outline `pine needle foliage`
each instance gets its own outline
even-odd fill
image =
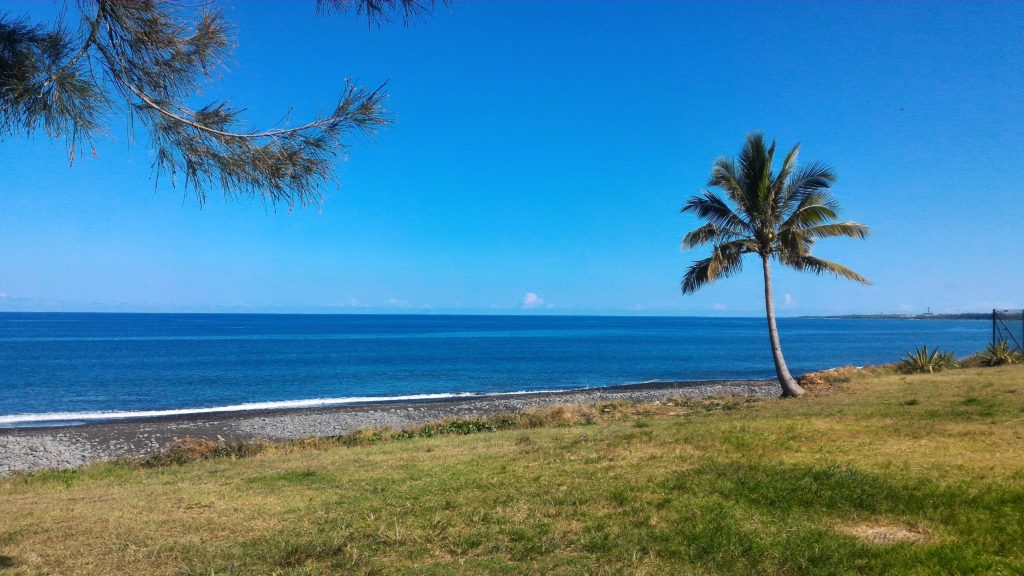
[[[370,25],[379,25],[393,22],[396,15],[400,15],[405,24],[423,18],[434,10],[437,3],[433,0],[317,0],[317,8],[319,13],[323,14],[355,12],[357,14],[365,17]],[[444,5],[450,6],[450,0],[442,0]]]
[[[127,112],[130,127],[141,124],[147,133],[154,153],[153,170],[157,182],[165,175],[204,204],[209,190],[218,188],[228,197],[258,199],[272,205],[321,206],[326,186],[335,179],[335,161],[344,156],[353,138],[371,136],[391,121],[384,107],[384,85],[370,89],[347,80],[336,103],[328,112],[296,125],[261,128],[245,125],[241,108],[225,101],[190,106],[205,84],[223,70],[233,44],[231,25],[215,4],[135,0],[80,0],[66,9],[77,14],[78,27],[71,27],[63,20],[48,26],[9,14],[0,14],[0,138],[42,135],[66,141],[70,163],[84,147],[96,154],[96,139],[106,134],[114,112]],[[422,0],[319,0],[317,7],[321,12],[350,11],[366,16],[371,23],[389,22],[397,12],[406,22],[433,9],[433,3]]]

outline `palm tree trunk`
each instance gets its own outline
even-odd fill
[[[771,348],[778,378],[782,391],[782,397],[794,397],[802,395],[805,391],[795,380],[790,373],[783,356],[779,339],[774,310],[769,256],[762,256],[764,279],[765,302]]]

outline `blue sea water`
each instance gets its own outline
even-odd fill
[[[476,394],[594,387],[659,380],[757,379],[774,377],[764,318],[388,315],[126,314],[0,313],[0,426],[217,410],[315,405],[388,398],[413,399],[468,393]],[[987,321],[780,318],[778,322],[787,360],[794,374],[837,366],[893,362],[916,344],[938,346],[964,356],[985,347],[991,332]]]

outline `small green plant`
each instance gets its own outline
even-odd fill
[[[266,444],[259,442],[240,442],[218,443],[198,438],[186,437],[171,444],[162,451],[137,461],[140,465],[147,468],[169,466],[179,466],[194,462],[216,458],[240,459],[253,457],[261,453],[267,448]]]
[[[982,365],[991,366],[1012,365],[1021,363],[1022,359],[1022,355],[1019,351],[1011,349],[1005,339],[989,344],[984,351],[977,355]]]
[[[958,365],[952,352],[936,350],[929,352],[927,345],[920,347],[915,346],[913,353],[908,351],[906,356],[901,362],[900,367],[904,372],[913,373],[932,373],[948,369],[957,368]]]

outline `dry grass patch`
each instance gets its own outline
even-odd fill
[[[843,385],[850,382],[859,375],[879,375],[891,372],[892,368],[887,366],[873,367],[857,367],[849,365],[832,369],[807,373],[798,378],[798,383],[810,393],[817,395],[829,394],[836,391],[844,389]]]
[[[900,543],[921,543],[933,541],[933,537],[930,532],[922,528],[898,523],[858,523],[856,524],[842,525],[837,527],[838,531],[875,545],[890,545]]]
[[[583,424],[592,424],[596,422],[598,418],[598,412],[594,406],[584,405],[559,405],[547,408],[528,410],[526,413],[528,417],[537,418],[542,425],[559,426],[565,426]]]

